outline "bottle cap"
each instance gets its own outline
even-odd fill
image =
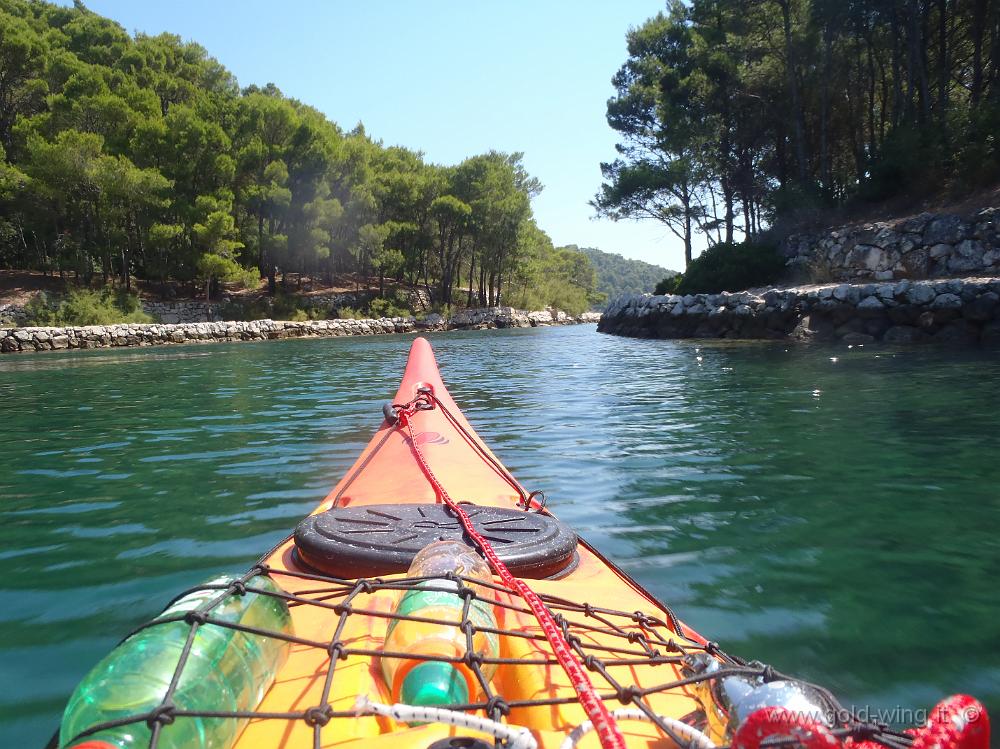
[[[441,662],[426,662],[413,667],[406,675],[401,686],[400,698],[404,704],[423,706],[467,703],[469,698],[468,686],[464,677],[451,663]]]

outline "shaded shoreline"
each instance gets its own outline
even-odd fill
[[[487,308],[461,311],[447,320],[436,314],[422,320],[412,317],[404,317],[356,320],[348,319],[305,321],[281,321],[269,320],[181,323],[177,324],[135,323],[95,326],[56,326],[0,328],[0,353],[10,353],[119,347],[134,347],[196,343],[277,340],[292,338],[357,336],[430,331],[536,327],[597,322],[599,316],[596,312],[573,316],[555,310],[526,312],[509,308]]]

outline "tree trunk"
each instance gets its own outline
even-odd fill
[[[261,274],[267,274],[267,269],[265,265],[266,261],[265,243],[263,238],[264,234],[264,218],[262,213],[258,217],[258,267]]]
[[[873,43],[870,28],[866,36],[866,55],[868,86],[868,106],[869,142],[868,152],[872,158],[879,147],[878,141],[876,135],[875,101],[876,87],[876,79],[874,57]]]
[[[991,5],[991,44],[989,57],[991,73],[987,82],[988,98],[994,103],[1000,101],[1000,2],[994,0]]]
[[[973,48],[972,63],[972,79],[970,93],[970,100],[973,107],[978,106],[982,98],[983,82],[983,40],[985,28],[987,5],[987,0],[973,0],[973,17],[971,27],[971,32]]]
[[[731,244],[734,240],[734,191],[732,187],[730,179],[727,177],[720,181],[723,193],[725,212],[725,242]]]
[[[918,122],[924,123],[928,109],[928,102],[927,79],[924,62],[924,34],[921,29],[921,22],[925,19],[920,0],[910,0],[906,15],[908,23],[907,36],[907,59],[908,93],[907,99],[911,117],[915,114]]]
[[[833,30],[828,22],[824,25],[823,36],[823,58],[822,62],[823,80],[821,88],[820,137],[820,176],[823,190],[829,200],[832,193],[832,175],[829,138],[830,85]]]
[[[893,129],[899,124],[903,106],[902,73],[902,66],[900,49],[901,43],[901,37],[898,14],[898,0],[892,0],[890,18],[892,46],[892,63],[893,101],[891,121]]]
[[[794,145],[797,164],[797,176],[800,183],[805,184],[807,177],[807,169],[805,139],[805,120],[800,98],[796,69],[796,62],[791,30],[790,0],[776,0],[781,10],[785,50],[785,70],[792,111]]]
[[[691,192],[688,184],[686,180],[682,186],[682,201],[684,209],[684,248],[685,270],[689,267],[692,261],[692,217]]]
[[[937,103],[938,117],[942,124],[942,133],[946,135],[945,131],[946,117],[949,102],[948,89],[949,77],[948,54],[948,21],[947,0],[938,0],[938,99]]]
[[[470,255],[470,262],[468,286],[467,307],[472,307],[474,279],[475,257],[475,252],[473,251]]]

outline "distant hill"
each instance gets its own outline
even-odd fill
[[[609,300],[620,294],[628,292],[652,292],[657,283],[665,277],[677,275],[677,271],[670,270],[663,267],[636,260],[628,259],[619,254],[609,253],[593,248],[580,248],[570,244],[570,249],[576,249],[587,256],[596,273],[597,290],[607,295]]]

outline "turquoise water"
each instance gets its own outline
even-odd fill
[[[598,335],[590,325],[566,328],[441,334],[431,337],[450,390],[480,433],[528,488],[545,490],[555,511],[676,610],[683,619],[733,652],[828,685],[848,704],[882,710],[928,706],[949,692],[978,694],[1000,715],[1000,513],[1000,352],[973,350],[790,347],[784,344],[641,341]],[[49,738],[74,683],[131,627],[160,610],[173,593],[216,572],[240,570],[287,533],[345,471],[381,420],[381,403],[396,391],[410,337],[394,336],[0,357],[0,556],[5,572],[0,593],[0,733],[6,746],[41,746]]]

